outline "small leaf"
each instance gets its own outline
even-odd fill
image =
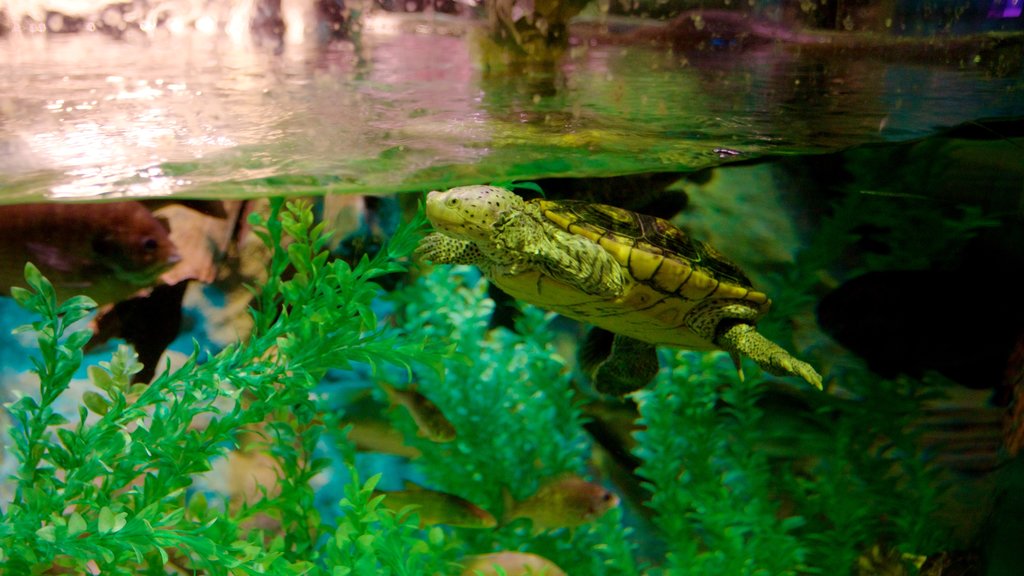
[[[76,331],[70,334],[65,342],[66,347],[72,350],[79,350],[91,339],[93,335],[92,331],[83,329],[83,330]]]
[[[95,550],[101,557],[104,562],[108,564],[114,562],[115,556],[113,552],[109,549],[101,546],[96,546]]]
[[[87,372],[90,379],[97,387],[111,394],[115,390],[117,386],[110,373],[98,366],[92,366],[87,367]]]
[[[48,282],[42,275],[38,268],[32,262],[26,262],[24,269],[24,276],[27,283],[38,291],[37,286]]]
[[[127,522],[127,512],[120,512],[115,515],[114,520],[113,527],[111,532],[115,533],[118,532],[126,526]]]
[[[46,525],[37,530],[36,533],[37,537],[44,541],[49,542],[55,542],[56,538],[56,526],[51,524],[50,525]]]
[[[513,183],[509,186],[513,189],[524,189],[529,190],[535,192],[539,194],[543,197],[544,193],[540,186],[533,182],[521,182],[517,183]]]
[[[30,304],[29,304],[34,295],[33,291],[17,286],[10,287],[10,296],[23,308],[31,308]]]
[[[53,427],[62,426],[68,423],[67,418],[61,414],[56,412],[48,412],[45,417],[45,425],[49,427]]]
[[[366,492],[372,492],[376,487],[382,477],[382,473],[377,473],[369,478],[365,483],[361,489],[361,491]]]
[[[83,516],[79,512],[75,512],[68,518],[68,534],[72,536],[84,532],[87,528],[87,524]]]
[[[74,431],[65,428],[57,429],[57,435],[60,441],[68,450],[73,451],[79,446],[79,437]]]
[[[372,534],[364,534],[360,536],[356,539],[356,543],[357,547],[364,550],[368,550],[372,549],[373,544],[376,538],[376,535],[371,533]]]
[[[101,508],[98,517],[97,531],[101,534],[105,534],[111,532],[115,523],[115,515],[109,507],[105,506]]]
[[[90,310],[94,309],[99,305],[92,298],[83,295],[79,295],[71,298],[66,301],[59,307],[62,312],[68,312],[72,310]]]
[[[108,411],[110,406],[109,402],[99,394],[93,391],[85,391],[82,397],[83,402],[88,409],[94,413],[101,416],[105,415]]]

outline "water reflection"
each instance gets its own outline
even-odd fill
[[[723,148],[748,158],[762,154],[824,152],[866,142],[909,139],[979,116],[1024,116],[1023,100],[1013,96],[1021,84],[1021,72],[993,78],[984,67],[910,64],[875,58],[849,57],[769,42],[751,49],[678,51],[647,41],[636,43],[635,25],[619,35],[608,27],[580,27],[563,59],[541,67],[494,69],[481,65],[478,36],[468,33],[471,20],[440,15],[406,17],[377,13],[361,18],[358,37],[339,42],[304,41],[290,24],[282,46],[263,46],[233,32],[237,14],[210,15],[211,37],[196,20],[192,32],[117,39],[97,34],[9,34],[0,40],[0,150],[0,197],[5,201],[45,197],[69,199],[186,194],[192,196],[243,195],[295,192],[403,191],[490,180],[691,170],[720,163]]]

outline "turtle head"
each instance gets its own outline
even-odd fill
[[[456,187],[444,192],[433,191],[428,194],[426,204],[426,214],[435,229],[449,236],[478,243],[489,243],[494,233],[494,225],[502,214],[510,210],[518,210],[523,208],[525,204],[524,200],[509,190],[492,186],[475,185],[471,186]]]

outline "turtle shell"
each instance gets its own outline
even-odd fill
[[[580,298],[572,302],[570,290],[559,290],[557,296],[550,281],[540,278],[536,290],[516,295],[543,304],[564,314],[643,341],[700,349],[715,348],[714,344],[697,336],[688,326],[687,315],[697,306],[713,300],[715,306],[738,306],[739,316],[749,320],[763,315],[771,305],[767,295],[754,289],[742,270],[706,243],[696,240],[666,220],[606,205],[571,200],[553,201],[535,198],[542,216],[555,226],[568,233],[584,237],[598,244],[615,258],[632,282],[626,293],[615,299]],[[527,282],[520,282],[515,291],[522,292]]]

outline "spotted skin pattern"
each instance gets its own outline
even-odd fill
[[[508,190],[490,186],[468,186],[429,194],[425,210],[436,231],[425,238],[417,250],[418,257],[439,264],[476,264],[493,283],[513,297],[613,332],[617,339],[632,338],[649,346],[616,345],[606,362],[649,363],[657,344],[699,350],[724,349],[738,362],[738,356],[747,356],[771,374],[798,376],[820,389],[822,379],[815,369],[756,332],[753,323],[771,307],[769,297],[753,288],[741,270],[708,245],[693,239],[665,220],[599,204],[575,201],[524,200]],[[628,370],[612,365],[604,373],[617,375],[614,382],[594,383],[599,390],[620,394],[642,387],[654,374],[642,374],[631,382]],[[631,351],[616,357],[615,349]],[[600,362],[593,369],[596,374],[602,367]]]

